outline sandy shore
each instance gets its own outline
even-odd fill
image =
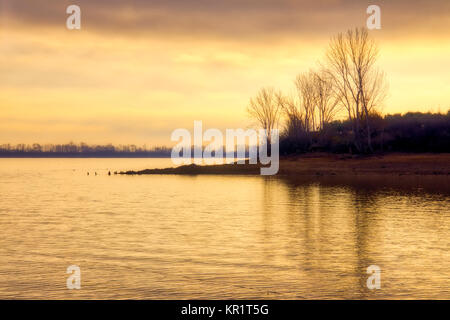
[[[283,176],[296,175],[361,175],[378,174],[401,175],[450,175],[450,153],[448,154],[395,154],[367,156],[336,155],[332,154],[307,154],[299,156],[283,157],[280,160],[280,166],[278,174]],[[130,171],[120,172],[120,174],[134,175],[151,174],[176,174],[185,175],[208,174],[231,175],[260,175],[260,165],[239,164],[227,164],[225,165],[214,165],[208,166],[188,165],[175,168],[157,169],[148,169],[140,171]]]

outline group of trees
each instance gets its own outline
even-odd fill
[[[374,152],[450,152],[450,110],[447,114],[437,113],[429,113],[411,112],[403,115],[399,114],[382,116],[378,114],[374,114],[370,116],[369,120],[371,127],[371,144]],[[302,139],[294,139],[289,137],[285,132],[280,140],[280,153],[284,155],[312,151],[320,151],[340,153],[353,153],[357,151],[354,145],[354,122],[348,119],[346,120],[335,120],[326,124],[323,129],[312,133],[310,140]]]
[[[47,144],[43,145],[36,143],[32,144],[16,144],[18,145],[4,144],[0,145],[0,156],[7,157],[27,157],[31,156],[40,157],[123,157],[166,157],[170,156],[171,149],[166,147],[154,147],[149,149],[145,146],[127,145],[121,145],[115,146],[111,144],[103,145],[89,145],[84,143],[76,144],[72,143],[64,144]]]
[[[338,115],[345,115],[350,126],[352,149],[359,153],[374,152],[373,137],[374,133],[371,119],[378,116],[387,91],[387,87],[384,73],[375,66],[378,55],[378,49],[374,41],[369,36],[367,29],[361,28],[341,33],[332,38],[325,57],[325,61],[321,62],[318,70],[312,70],[299,74],[295,80],[295,94],[287,95],[272,88],[262,88],[256,97],[251,99],[247,110],[250,116],[269,133],[280,126],[280,122],[284,119],[283,139],[312,146],[315,139],[326,131],[326,127],[335,120]]]
[[[450,152],[450,114],[410,113],[403,115],[381,115],[381,108],[387,92],[386,76],[376,65],[379,50],[365,28],[360,28],[341,33],[331,39],[325,58],[316,70],[312,70],[299,74],[294,81],[294,93],[289,95],[273,88],[262,88],[256,96],[250,100],[247,110],[249,114],[257,123],[259,127],[265,129],[270,137],[273,130],[282,127],[282,133],[280,139],[280,153],[285,154],[318,150],[335,152],[368,153],[380,151]],[[90,146],[84,143],[78,144],[69,143],[58,145],[0,145],[0,156],[70,156],[105,157],[109,156],[140,157],[169,157],[172,150],[166,147],[147,148],[134,145],[100,145]]]

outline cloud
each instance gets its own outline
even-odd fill
[[[367,17],[366,7],[374,1],[334,0],[210,0],[154,0],[150,1],[138,0],[129,1],[105,0],[52,1],[48,0],[33,1],[17,0],[2,0],[3,17],[11,21],[28,25],[38,25],[65,28],[65,8],[70,4],[78,4],[82,10],[82,29],[95,32],[105,32],[143,34],[152,34],[168,36],[181,36],[194,38],[207,36],[227,37],[236,39],[258,37],[268,38],[304,34],[330,34],[350,28],[364,25]],[[383,27],[385,32],[413,31],[441,33],[447,32],[449,25],[450,2],[446,0],[382,0],[376,1],[382,8]]]
[[[219,128],[244,126],[247,121],[245,110],[249,98],[263,86],[273,86],[289,92],[296,74],[314,66],[322,58],[330,36],[352,27],[365,25],[367,5],[376,3],[382,7],[382,29],[371,33],[380,43],[380,65],[388,74],[391,90],[388,111],[424,110],[423,105],[436,105],[449,99],[450,85],[448,74],[450,63],[449,29],[450,25],[450,0],[360,0],[159,0],[109,1],[81,0],[0,0],[0,48],[2,56],[0,63],[0,135],[4,141],[70,141],[107,142],[112,141],[149,143],[155,141],[166,143],[172,129],[180,127],[190,128],[194,120],[203,119],[206,125]],[[66,6],[77,3],[82,9],[82,31],[67,31],[66,26]]]

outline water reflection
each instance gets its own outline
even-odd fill
[[[317,286],[314,291],[327,292],[327,288],[334,287],[344,298],[356,298],[360,299],[386,297],[386,292],[390,291],[389,296],[425,298],[432,292],[432,286],[441,291],[441,295],[448,296],[449,280],[450,273],[446,266],[450,261],[447,249],[448,245],[450,201],[448,177],[351,177],[335,177],[286,177],[279,180],[285,184],[291,203],[298,204],[292,208],[291,217],[298,217],[298,224],[304,225],[302,235],[297,237],[303,239],[304,256],[303,265],[310,271],[307,275]],[[379,265],[383,275],[383,290],[369,290],[366,285],[367,277],[366,268],[371,265]],[[288,225],[295,226],[295,221],[290,220]],[[272,180],[265,180],[269,184],[276,183]]]
[[[107,176],[108,170],[137,169],[167,165],[157,159],[153,164],[151,159],[0,159],[0,231],[0,298],[64,298],[231,299],[372,298],[450,298],[449,250],[449,177],[311,177],[211,176]],[[76,292],[66,290],[66,268],[73,264],[80,265],[82,272],[82,289]],[[366,268],[373,264],[380,266],[382,273],[382,289],[373,291],[366,288]],[[87,176],[85,171],[94,169],[98,172],[98,176]]]

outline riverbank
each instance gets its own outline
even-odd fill
[[[326,154],[306,154],[297,156],[281,157],[278,175],[332,175],[358,175],[377,174],[400,175],[450,175],[450,154],[391,154],[383,155],[361,156]],[[240,164],[225,164],[223,165],[211,165],[207,166],[193,165],[187,165],[174,168],[156,169],[149,169],[138,171],[126,171],[118,173],[129,175],[158,174],[194,175],[201,174],[234,175],[260,175],[260,165]]]

